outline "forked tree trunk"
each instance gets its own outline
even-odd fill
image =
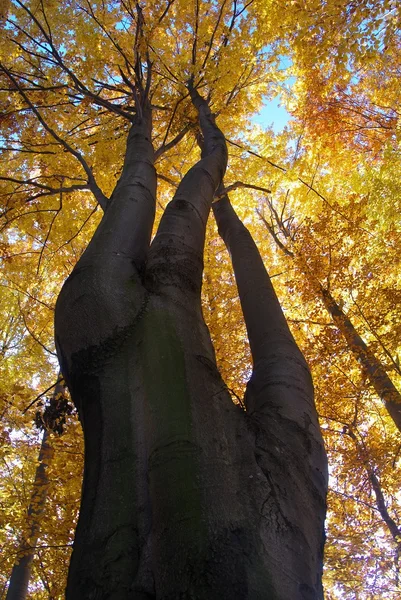
[[[81,418],[85,439],[85,465],[82,501],[68,581],[67,599],[168,600],[195,598],[201,600],[321,600],[321,578],[326,479],[326,463],[313,403],[310,374],[287,328],[275,296],[270,293],[264,298],[257,272],[238,284],[259,297],[254,320],[261,323],[262,336],[248,324],[252,350],[256,355],[254,375],[248,388],[249,416],[233,404],[216,367],[214,351],[201,311],[201,288],[205,231],[213,196],[224,175],[227,159],[225,141],[208,107],[194,89],[189,92],[198,111],[204,140],[203,158],[186,174],[163,216],[157,234],[150,245],[155,201],[156,178],[153,163],[150,110],[146,105],[131,127],[123,172],[99,228],[61,292],[56,309],[56,339],[63,370]],[[276,333],[264,320],[280,315],[281,330]]]

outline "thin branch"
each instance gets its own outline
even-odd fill
[[[214,40],[216,34],[222,18],[224,10],[227,0],[223,0],[223,1],[220,8],[218,16],[208,44],[208,49],[202,64],[201,70],[204,70],[211,52]]]
[[[58,65],[71,79],[80,92],[89,97],[94,103],[107,108],[112,111],[129,120],[132,121],[132,116],[124,110],[94,93],[85,86],[64,62],[60,54],[54,45],[52,40],[47,33],[39,21],[27,6],[26,6],[19,0],[15,0],[18,5],[25,10],[30,17],[37,26],[44,37],[50,48],[50,51],[55,60],[51,62]],[[46,57],[40,56],[40,58],[47,60]]]
[[[342,496],[356,503],[363,505],[372,510],[379,512],[377,506],[372,505],[357,498],[349,495],[343,492],[340,492],[338,489],[330,488],[330,491],[335,494]]]
[[[267,158],[245,147],[238,143],[233,141],[226,138],[227,143],[236,147],[246,152],[251,155],[255,156],[255,157],[260,159],[265,162],[278,169],[285,173],[287,172],[287,169],[276,164],[271,161]]]
[[[193,123],[188,123],[171,141],[167,143],[163,142],[161,146],[155,151],[155,161],[163,154],[171,149],[179,143],[185,136],[189,130],[193,127]]]
[[[61,249],[69,244],[79,235],[91,218],[95,213],[97,210],[99,205],[97,203],[94,208],[83,222],[76,233],[70,238],[65,242],[58,247],[53,253],[53,255],[57,254]]]
[[[57,354],[49,349],[32,331],[29,327],[26,320],[25,315],[20,304],[20,303],[18,299],[18,303],[20,311],[24,324],[25,327],[29,334],[34,340],[37,343],[49,354],[54,356],[57,357]]]
[[[177,188],[179,184],[175,182],[170,178],[166,176],[159,173],[157,173],[157,178],[167,182],[168,183],[175,188]]]
[[[26,414],[27,411],[38,401],[47,393],[51,390],[56,387],[60,380],[60,377],[58,377],[55,383],[54,383],[36,397],[22,412],[22,414]]]
[[[89,0],[85,0],[89,8],[89,11],[82,6],[78,6],[82,11],[93,19],[99,27],[104,33],[111,42],[118,52],[122,57],[127,67],[134,70],[134,65],[131,63],[119,44],[118,44],[107,30],[106,28],[96,16],[94,12],[91,4]]]
[[[198,31],[199,23],[199,0],[195,0],[195,21],[194,36],[192,48],[192,65],[194,68],[196,64],[197,46]],[[193,70],[192,77],[194,76],[194,72]]]
[[[12,283],[14,287],[0,283],[0,287],[4,287],[8,289],[16,291],[22,294],[36,302],[37,302],[42,305],[46,308],[52,311],[54,310],[54,307],[40,300],[25,290],[19,288],[17,283],[16,282],[11,280],[11,284]],[[39,252],[34,252],[37,253]]]
[[[0,151],[8,152],[12,152],[31,153],[36,155],[43,154],[48,154],[55,155],[56,153],[57,152],[49,151],[39,151],[22,148],[17,148],[13,147],[3,146],[4,147],[0,147]]]
[[[167,6],[166,7],[162,14],[159,18],[158,21],[158,23],[159,25],[167,14],[170,8],[174,2],[176,0],[168,0]]]
[[[32,103],[21,87],[18,82],[10,72],[4,65],[0,64],[0,67],[18,89],[22,97],[34,113],[39,121],[46,131],[80,162],[88,178],[88,184],[92,192],[102,208],[105,210],[108,200],[99,187],[96,182],[92,171],[81,154],[56,133],[56,131],[48,125],[38,110]]]
[[[31,185],[39,188],[45,190],[47,190],[53,193],[57,193],[61,192],[66,193],[74,191],[81,190],[89,189],[88,184],[82,185],[77,185],[75,184],[71,186],[58,188],[54,188],[51,186],[37,182],[32,179],[22,180],[11,177],[0,176],[0,180],[7,181],[20,184],[21,185]]]
[[[322,321],[318,321],[307,319],[296,319],[287,317],[287,321],[295,324],[299,324],[316,325],[322,327],[335,327],[337,326],[333,323]]]
[[[270,234],[278,246],[282,251],[283,253],[292,258],[294,258],[294,253],[288,249],[285,245],[279,238],[272,224],[268,222],[261,211],[257,210],[256,212],[268,230]]]
[[[325,196],[324,196],[314,187],[307,182],[301,177],[297,177],[297,180],[304,185],[311,191],[315,193],[332,211],[338,214],[346,221],[354,226],[356,225],[341,211],[330,203]],[[246,148],[240,144],[231,140],[227,139],[226,141],[230,144],[265,162],[285,173],[289,170],[276,164],[269,159],[253,151]],[[358,229],[366,233],[371,237],[375,237],[373,233],[363,228],[358,226]]]
[[[162,145],[164,145],[165,144],[176,113],[179,105],[187,96],[188,98],[188,94],[186,94],[186,95],[182,97],[177,101],[171,114],[170,118],[164,137]]]
[[[54,212],[55,209],[38,209],[36,210],[28,211],[24,213],[19,214],[9,219],[7,219],[5,223],[1,226],[0,231],[3,231],[14,221],[25,216],[32,214],[44,213],[49,212]],[[45,195],[47,194],[42,194]]]
[[[263,192],[267,194],[271,194],[271,190],[264,187],[258,186],[240,181],[236,181],[225,188],[217,191],[219,192],[215,194],[215,198],[218,199],[222,198],[223,196],[236,189],[241,188],[251,189]]]
[[[46,247],[47,242],[51,233],[52,228],[55,221],[55,220],[61,211],[62,209],[62,193],[60,190],[60,201],[58,209],[55,210],[55,213],[51,220],[45,239],[43,242],[40,252],[38,262],[36,274],[39,275],[40,267],[43,256],[44,251]]]

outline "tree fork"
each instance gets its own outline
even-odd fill
[[[167,207],[150,250],[145,282],[150,295],[148,306],[142,322],[144,329],[143,365],[146,393],[145,418],[149,457],[148,469],[152,512],[152,545],[154,553],[156,598],[194,597],[202,599],[263,597],[262,590],[267,586],[258,552],[260,542],[254,519],[256,499],[245,499],[250,474],[254,473],[256,486],[261,475],[253,456],[242,415],[233,404],[217,370],[213,347],[201,311],[200,299],[205,231],[214,193],[226,169],[227,155],[224,137],[217,127],[207,104],[194,89],[191,95],[198,109],[200,125],[206,143],[201,160],[186,174],[173,199]],[[240,452],[248,474],[243,474],[244,466],[237,466]],[[158,331],[158,340],[152,339],[152,331]],[[241,479],[244,484],[242,489],[238,486]]]
[[[253,418],[234,405],[218,371],[210,336],[202,316],[200,298],[206,225],[214,194],[221,181],[228,161],[225,141],[205,100],[189,85],[192,100],[198,109],[204,143],[202,158],[187,173],[164,214],[141,271],[137,268],[138,247],[130,240],[135,212],[125,198],[120,202],[117,190],[92,241],[62,290],[56,312],[56,336],[58,349],[74,400],[80,412],[85,438],[85,466],[82,501],[67,589],[67,600],[95,598],[174,600],[181,597],[202,600],[321,600],[320,580],[324,499],[324,467],[312,399],[310,377],[301,355],[289,333],[291,356],[280,354],[280,361],[291,362],[295,356],[308,383],[307,392],[280,388],[290,414],[273,415],[275,423],[269,428],[269,402],[275,410],[274,398],[265,398]],[[253,349],[260,346],[263,359],[264,340],[255,341],[253,326],[249,329]],[[120,246],[128,249],[129,262],[120,258]],[[243,285],[255,285],[254,277]]]
[[[206,226],[214,194],[225,173],[228,155],[224,136],[217,126],[206,100],[201,97],[195,88],[189,82],[188,87],[193,103],[198,110],[199,122],[204,142],[201,159],[186,174],[178,187],[173,199],[168,205],[162,217],[156,236],[151,245],[147,270],[147,276],[149,284],[154,270],[158,272],[162,269],[174,270],[178,279],[182,282],[184,272],[187,282],[186,287],[193,287],[200,308],[200,290],[202,278],[204,245]],[[172,254],[176,257],[174,261],[178,267],[173,266],[171,259]]]

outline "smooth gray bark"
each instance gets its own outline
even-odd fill
[[[290,331],[260,254],[249,232],[237,216],[227,196],[212,205],[219,231],[230,253],[251,349],[253,364],[253,372],[247,386],[245,401],[248,416],[255,433],[255,451],[256,459],[271,488],[263,508],[270,522],[263,532],[271,577],[282,598],[322,598],[321,577],[323,556],[325,501],[327,489],[327,462],[313,398],[313,385],[308,367]],[[275,568],[277,555],[284,561],[282,570]]]
[[[206,103],[194,89],[189,89],[198,113],[204,141],[202,159],[187,173],[164,214],[153,242],[149,245],[150,224],[154,210],[155,177],[147,116],[133,124],[126,152],[135,158],[125,162],[124,187],[119,183],[97,232],[62,290],[56,308],[56,338],[61,364],[82,422],[85,439],[85,467],[81,508],[67,586],[67,600],[100,599],[170,600],[192,598],[203,600],[296,600],[321,598],[320,574],[323,537],[325,463],[310,396],[310,377],[299,352],[290,347],[298,362],[303,386],[306,377],[309,396],[294,401],[291,414],[277,419],[273,439],[267,426],[269,408],[261,409],[259,422],[234,405],[218,372],[210,336],[203,319],[200,299],[205,231],[214,193],[223,177],[227,161],[226,143]],[[288,361],[285,352],[278,361]],[[316,455],[322,472],[317,472]]]

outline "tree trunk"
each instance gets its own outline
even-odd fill
[[[41,525],[41,520],[43,516],[49,486],[48,469],[54,455],[54,451],[49,439],[50,435],[48,431],[44,429],[38,460],[39,463],[36,470],[30,504],[27,511],[28,525],[28,533],[21,542],[17,554],[16,562],[13,567],[6,596],[6,600],[24,600],[27,596],[28,588],[36,545],[39,537]]]
[[[274,565],[275,555],[283,558],[283,570],[276,569],[277,589],[283,590],[280,598],[321,598],[323,594],[320,586],[324,531],[325,503],[327,480],[326,457],[313,398],[313,385],[308,367],[290,331],[258,250],[249,232],[237,216],[226,195],[213,205],[219,232],[225,242],[231,257],[253,359],[253,372],[247,386],[245,402],[250,422],[255,432],[255,458],[271,488],[263,506],[263,513],[267,515],[268,526],[264,534],[268,540],[263,542],[270,553],[269,564]],[[298,576],[299,589],[291,578]],[[284,565],[292,565],[287,574]]]
[[[346,341],[349,349],[352,353],[369,379],[373,388],[384,404],[397,429],[401,432],[401,394],[394,385],[381,362],[370,349],[358,333],[351,321],[336,301],[328,289],[323,286],[311,271],[301,253],[292,251],[283,244],[276,234],[273,227],[260,215],[269,232],[283,253],[290,257],[297,262],[319,297],[322,301],[326,309]],[[276,218],[277,224],[285,236],[285,226]]]
[[[275,415],[280,427],[269,440],[267,407],[248,418],[239,407],[234,405],[218,372],[210,336],[201,312],[201,290],[205,230],[214,192],[222,180],[228,159],[225,142],[206,103],[194,89],[189,92],[198,111],[204,144],[201,160],[187,173],[164,214],[154,240],[149,244],[155,204],[155,187],[150,110],[132,123],[123,173],[98,230],[62,290],[56,308],[56,343],[72,397],[78,408],[85,435],[85,466],[81,508],[68,580],[67,599],[164,600],[191,598],[202,600],[294,600],[322,598],[320,581],[323,532],[325,475],[325,465],[310,396],[311,384],[307,373],[308,399],[294,393],[294,415]]]
[[[27,513],[28,522],[27,533],[21,541],[11,575],[7,593],[6,600],[26,600],[35,550],[40,533],[41,527],[49,486],[48,470],[54,456],[54,450],[51,443],[50,430],[56,428],[57,420],[50,422],[45,419],[42,440],[38,458],[38,465],[36,470],[30,502]],[[60,414],[58,410],[60,397],[64,396],[65,386],[63,378],[59,375],[53,394],[50,400],[50,413],[53,419]],[[57,431],[61,433],[62,429]]]
[[[363,340],[354,327],[351,321],[337,303],[329,291],[320,284],[318,284],[321,298],[327,310],[341,333],[347,342],[349,348],[370,380],[372,386],[384,404],[397,429],[401,432],[401,395],[392,382],[379,359],[374,354]]]

